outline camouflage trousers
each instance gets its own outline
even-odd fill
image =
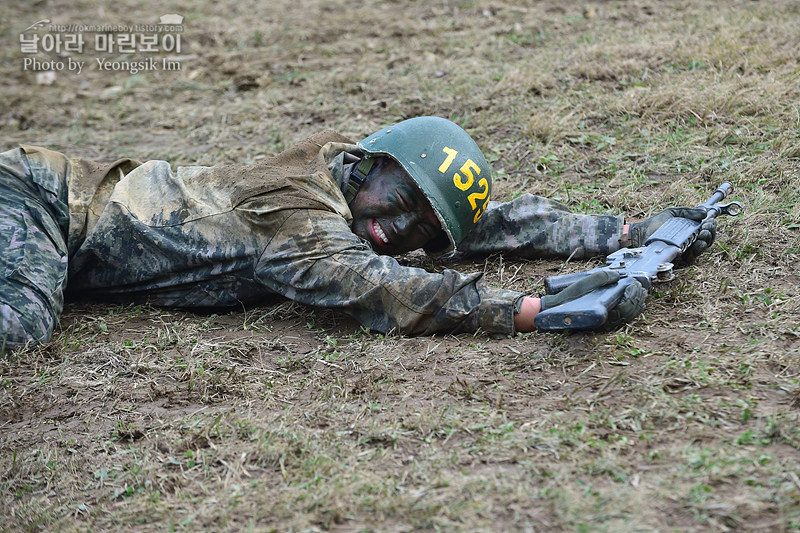
[[[0,154],[0,352],[30,343],[49,341],[62,311],[67,274],[68,251],[66,241],[69,223],[69,214],[66,175],[54,172],[48,172],[39,166],[32,167],[23,149],[17,148]]]

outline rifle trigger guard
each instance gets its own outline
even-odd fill
[[[673,270],[673,264],[669,262],[665,262],[658,265],[656,273],[655,281],[662,282],[672,281],[675,277]]]

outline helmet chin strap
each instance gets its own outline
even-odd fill
[[[366,180],[375,163],[378,158],[365,156],[361,160],[352,171],[349,177],[347,187],[345,193],[345,198],[348,205],[352,202],[361,187]]]

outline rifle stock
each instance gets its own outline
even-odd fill
[[[622,297],[628,285],[634,282],[633,278],[627,277],[597,289],[579,298],[540,312],[534,319],[536,328],[542,330],[582,329],[594,329],[602,326],[607,321],[609,311],[617,305]]]

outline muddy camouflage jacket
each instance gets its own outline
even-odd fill
[[[449,269],[437,274],[399,264],[394,258],[375,254],[367,243],[350,231],[351,214],[344,198],[344,155],[359,153],[348,140],[332,132],[322,132],[273,157],[248,165],[179,167],[174,173],[165,161],[134,162],[126,159],[106,166],[71,159],[68,168],[70,216],[68,294],[179,307],[236,307],[270,302],[276,294],[306,304],[340,309],[373,330],[420,334],[447,331],[513,332],[513,305],[521,293],[488,287],[480,273],[466,275]],[[494,204],[459,250],[468,253],[511,252],[524,257],[607,254],[617,248],[622,229],[622,217],[573,215],[558,203],[527,194],[507,204]],[[47,168],[47,152],[27,155]]]

